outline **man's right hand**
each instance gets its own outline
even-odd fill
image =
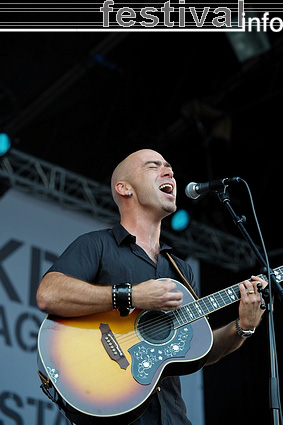
[[[180,307],[182,303],[183,297],[183,293],[176,289],[176,285],[171,279],[161,280],[153,280],[153,279],[141,283],[137,285],[133,286],[132,293],[132,302],[134,307],[139,309],[148,310],[174,310]]]

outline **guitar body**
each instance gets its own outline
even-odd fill
[[[121,317],[117,311],[67,319],[48,315],[41,325],[38,338],[39,370],[49,381],[49,385],[62,401],[63,406],[68,406],[70,411],[96,419],[93,423],[108,422],[114,415],[125,423],[129,423],[139,416],[145,409],[152,393],[161,379],[167,376],[189,374],[201,368],[212,345],[213,337],[207,319],[203,317],[188,324],[182,324],[181,312],[157,312],[134,310],[126,317]],[[177,288],[184,293],[183,305],[195,300],[183,285],[176,281]],[[72,419],[72,414],[68,415]]]

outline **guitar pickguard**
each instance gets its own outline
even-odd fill
[[[190,344],[193,334],[191,325],[187,325],[177,330],[173,338],[168,342],[158,345],[154,345],[145,341],[143,341],[135,345],[128,350],[132,357],[132,374],[134,378],[139,384],[146,385],[150,384],[158,367],[167,359],[179,357],[181,358],[185,356],[187,352],[190,348]]]

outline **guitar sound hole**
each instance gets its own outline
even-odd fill
[[[161,344],[166,342],[170,340],[173,336],[175,332],[174,329],[173,320],[170,313],[165,314],[164,312],[156,311],[147,311],[143,312],[138,321],[137,327],[140,334],[143,339],[150,343],[157,344]]]

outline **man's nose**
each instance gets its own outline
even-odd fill
[[[167,177],[165,176],[170,176],[168,177],[173,178],[174,174],[173,170],[171,169],[173,168],[168,167],[164,166],[166,167],[163,167],[162,174],[162,176]]]

